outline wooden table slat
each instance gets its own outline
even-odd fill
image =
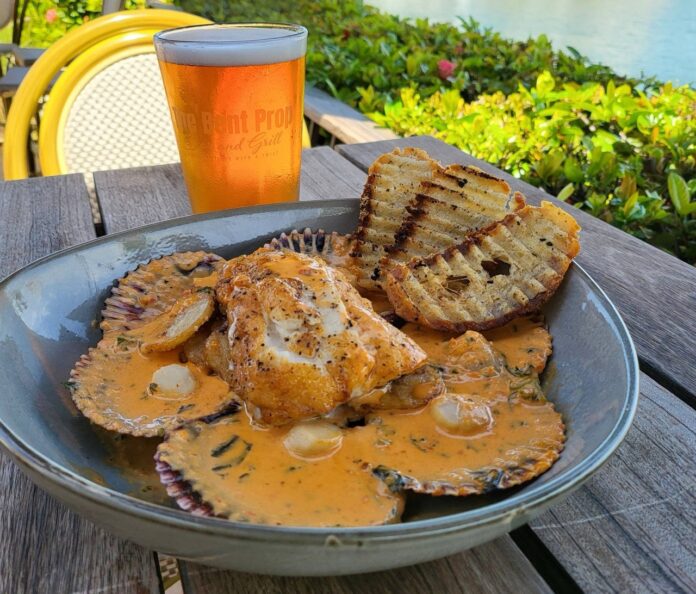
[[[144,224],[143,216],[148,223],[184,215],[190,212],[188,205],[182,205],[182,181],[177,182],[176,166],[157,166],[145,168],[95,173],[95,182],[107,232],[119,231]],[[510,538],[506,536],[477,550],[442,561],[399,571],[399,575],[408,580],[421,573],[421,582],[434,592],[457,591],[451,589],[457,581],[477,575],[475,582],[480,591],[495,591],[505,583],[513,584],[518,590],[529,584],[527,590],[545,591],[545,583]],[[180,562],[181,569],[191,576],[192,589],[186,589],[186,594],[201,592],[292,591],[309,592],[330,584],[334,592],[345,592],[349,585],[365,578],[344,578],[327,581],[307,578],[281,579],[246,575]],[[301,200],[358,196],[365,180],[365,174],[335,152],[326,148],[316,148],[303,151],[303,162]],[[364,582],[365,592],[379,592],[379,580]],[[492,571],[490,558],[506,560]],[[144,201],[147,205],[143,210],[140,206]],[[378,575],[391,576],[391,572]]]
[[[610,297],[621,313],[631,333],[642,361],[659,374],[670,381],[673,389],[678,389],[679,395],[696,404],[696,329],[696,268],[669,255],[574,207],[561,203],[543,191],[502,172],[486,162],[473,158],[454,147],[432,137],[422,136],[396,140],[352,145],[340,145],[336,150],[364,170],[381,154],[399,146],[415,146],[427,150],[432,157],[446,164],[453,163],[476,165],[482,169],[507,180],[513,188],[520,191],[534,204],[544,200],[552,200],[573,214],[585,230],[581,235],[581,253],[577,261],[585,267]]]
[[[157,573],[151,553],[140,547],[114,537],[104,530],[81,518],[32,484],[6,455],[0,454],[0,592],[14,593],[55,592],[117,592],[130,593],[159,592]],[[1,183],[0,191],[0,278],[34,260],[66,247],[95,238],[86,186],[81,175],[71,175]]]
[[[320,90],[308,85],[305,90],[304,107],[304,113],[312,121],[343,142],[350,143],[366,142],[398,138],[398,136],[388,128],[382,127],[368,117],[339,100]]]
[[[179,164],[172,164],[96,172],[94,178],[105,230],[108,234],[168,219],[191,214],[191,208]],[[349,198],[358,196],[363,185],[365,176],[362,171],[328,147],[318,147],[303,151],[303,165],[301,179],[300,199],[305,200]],[[328,170],[332,176],[325,175]]]
[[[355,198],[359,196],[365,181],[365,174],[357,167],[328,147],[317,147],[303,152],[300,200]]]
[[[530,526],[578,584],[588,592],[614,591],[623,592],[664,592],[673,591],[696,592],[696,465],[693,460],[696,449],[696,413],[687,405],[643,373],[641,379],[641,397],[635,421],[625,440],[603,468],[575,493],[532,522]]]
[[[94,172],[95,191],[98,197],[105,233],[113,233],[192,213],[180,166],[179,164],[166,165]]]
[[[501,594],[547,593],[552,592],[508,536],[444,559],[389,571],[350,576],[319,578],[301,578],[266,576],[239,573],[191,564],[185,565],[184,580],[186,594],[203,594],[211,592],[218,594],[235,594],[243,592],[262,594],[367,594],[418,593],[454,594],[463,592]]]

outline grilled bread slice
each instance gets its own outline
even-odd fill
[[[379,285],[379,261],[385,254],[384,247],[394,243],[395,234],[408,214],[406,208],[417,195],[421,182],[431,179],[434,172],[442,170],[440,165],[429,157],[426,152],[415,148],[398,149],[380,156],[371,166],[368,172],[368,178],[361,197],[359,225],[355,234],[356,244],[352,255],[358,259],[361,276],[358,281],[361,286],[372,289]]]
[[[573,217],[549,202],[542,202],[540,207],[527,206],[496,223],[471,235],[461,243],[436,254],[395,266],[387,273],[386,292],[398,315],[406,319],[435,329],[462,333],[467,330],[485,330],[499,326],[516,317],[537,310],[558,288],[572,260],[579,251],[578,233],[580,228]]]
[[[408,207],[409,214],[396,233],[394,244],[386,248],[389,260],[404,262],[439,252],[464,240],[468,234],[502,219],[508,214],[525,206],[524,198],[517,192],[511,197],[511,189],[505,181],[490,175],[475,167],[456,165],[451,165],[444,170],[435,172],[431,181],[422,181],[419,193]]]

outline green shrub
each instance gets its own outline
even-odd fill
[[[101,15],[102,5],[102,0],[29,0],[21,41],[22,46],[37,47],[47,47],[62,37],[71,29]],[[143,8],[146,0],[126,0],[125,9]]]
[[[482,95],[472,102],[465,102],[454,90],[435,94],[424,100],[411,88],[401,89],[399,100],[370,115],[379,123],[402,135],[431,134],[546,190],[637,236],[661,247],[690,262],[696,261],[696,200],[690,199],[696,192],[696,91],[686,86],[674,89],[669,83],[648,96],[626,84],[566,83],[561,85],[547,72],[540,75],[531,89],[520,86],[517,91],[506,96],[501,92]]]
[[[621,77],[605,66],[593,64],[573,49],[556,51],[544,35],[525,41],[509,40],[471,20],[462,20],[460,26],[405,19],[381,13],[357,0],[174,0],[184,9],[218,22],[255,21],[299,22],[310,30],[307,58],[307,79],[402,135],[432,134],[498,166],[690,262],[696,261],[696,221],[694,217],[696,122],[696,91],[687,87],[660,86],[654,79],[637,80]],[[32,33],[29,45],[46,45],[93,14],[95,0],[33,0],[39,20],[50,6],[62,5],[59,26],[40,32],[43,42]],[[129,4],[142,4],[142,0],[129,0]]]
[[[471,20],[463,20],[460,27],[445,23],[432,23],[425,19],[409,20],[380,12],[355,0],[304,0],[277,2],[266,0],[175,0],[183,9],[206,17],[217,22],[230,22],[250,20],[297,22],[306,26],[310,32],[307,57],[307,77],[310,82],[363,111],[373,111],[398,98],[398,90],[406,85],[417,88],[420,95],[426,97],[438,91],[455,88],[469,101],[483,92],[514,92],[520,83],[531,87],[539,73],[548,70],[561,81],[606,81],[617,77],[608,67],[593,64],[572,49],[567,53],[554,50],[545,35],[525,41],[509,40]],[[440,77],[438,63],[442,60],[449,60],[456,66],[450,76]],[[360,88],[373,88],[371,96],[361,95]]]

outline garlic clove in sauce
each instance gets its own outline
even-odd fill
[[[332,423],[317,420],[298,423],[289,430],[283,442],[285,447],[292,455],[302,458],[312,459],[328,457],[334,453],[341,447],[343,436],[342,430]]]
[[[185,365],[175,364],[171,364],[166,366],[161,367],[152,374],[151,392],[153,383],[156,387],[156,391],[183,396],[191,394],[196,388],[196,381],[192,373]]]
[[[452,395],[445,395],[434,400],[431,404],[430,411],[438,427],[446,433],[458,436],[467,436],[474,435],[489,431],[493,425],[493,418],[489,406],[481,403],[474,403]]]

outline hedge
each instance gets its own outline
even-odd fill
[[[398,18],[381,12],[356,0],[175,0],[183,9],[220,22],[260,20],[304,23],[310,31],[307,64],[307,79],[402,135],[433,134],[532,183],[689,262],[696,263],[696,91],[688,86],[673,88],[671,84],[619,76],[606,66],[592,63],[573,49],[556,51],[544,35],[521,42],[507,39],[469,19],[456,25]],[[61,30],[92,17],[96,0],[35,0],[39,16],[50,4],[59,6],[42,35],[51,39]],[[143,0],[127,0],[129,5],[139,5]]]
[[[555,51],[545,36],[520,42],[507,39],[471,20],[462,20],[460,26],[397,18],[353,0],[303,0],[281,3],[262,0],[229,3],[225,0],[178,0],[183,8],[219,22],[254,20],[300,22],[310,30],[307,64],[307,79],[402,135],[431,134],[520,177],[689,262],[696,263],[696,179],[696,92],[688,87],[673,88],[652,78],[640,80],[619,76],[608,67],[592,63],[573,49]]]

